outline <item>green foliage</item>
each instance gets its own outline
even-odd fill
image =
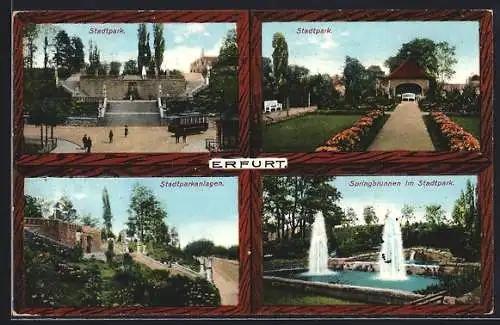
[[[66,196],[62,196],[54,205],[54,213],[52,216],[52,218],[68,222],[74,223],[79,217],[77,212],[71,200]]]
[[[168,245],[169,244],[165,242],[168,231],[165,224],[167,214],[165,210],[150,188],[144,186],[139,184],[135,184],[132,191],[131,201],[129,207],[129,218],[127,223],[129,235],[137,235],[140,241],[146,243],[151,241],[158,244]]]
[[[86,213],[81,217],[80,222],[82,225],[87,226],[94,228],[99,225],[99,221],[97,218],[91,217],[93,216],[89,213]]]
[[[139,72],[137,65],[137,62],[134,60],[127,60],[129,61],[125,62],[124,67],[122,74],[125,75],[137,75]]]
[[[43,218],[43,201],[38,198],[33,197],[29,195],[24,195],[24,201],[25,199],[24,208],[24,218]]]
[[[110,64],[109,75],[112,76],[116,77],[119,76],[121,67],[121,63],[116,61],[111,61]]]
[[[146,52],[149,47],[149,43],[147,42],[149,38],[148,36],[146,24],[145,23],[141,23],[138,27],[138,46],[137,69],[139,74],[143,73],[142,72],[143,67],[146,67],[149,61],[147,60],[146,59],[147,54]]]
[[[425,214],[424,218],[429,224],[433,226],[442,224],[446,222],[446,217],[445,212],[442,206],[438,204],[430,204],[425,207]]]
[[[309,83],[308,87],[310,91],[311,101],[311,105],[316,105],[320,109],[334,107],[336,102],[339,98],[340,94],[335,90],[333,86],[331,77],[327,74],[317,74],[309,78]],[[290,84],[290,89],[294,88],[293,84]],[[308,106],[306,104],[302,106]]]
[[[113,263],[113,259],[115,255],[114,248],[114,241],[112,240],[108,240],[108,245],[106,253],[105,251],[106,260],[109,264]]]
[[[421,290],[415,291],[417,293],[426,295],[446,290],[446,294],[455,297],[459,297],[467,293],[471,292],[481,286],[481,273],[479,267],[465,267],[464,272],[457,275],[440,275],[439,278],[440,282],[437,284],[431,285],[426,288]]]
[[[164,28],[162,23],[155,23],[154,25],[153,23],[154,41],[154,62],[156,70],[156,74],[160,72],[163,61],[163,57],[165,48],[165,40],[163,36],[163,32]]]
[[[105,189],[104,187],[102,196],[103,206],[103,224],[108,234],[111,232],[113,215],[112,214],[110,205],[109,194],[106,188]]]
[[[360,226],[336,228],[333,233],[333,240],[332,247],[337,252],[337,256],[342,257],[346,257],[361,253],[373,251],[381,244],[382,238],[382,225],[362,225]]]
[[[355,105],[357,105],[361,100],[362,95],[365,88],[366,72],[364,66],[360,63],[358,59],[346,56],[344,69],[343,74],[343,81],[345,88],[345,96],[347,101]]]
[[[84,57],[84,46],[82,41],[80,37],[72,37],[71,40],[71,53],[69,59],[70,65],[69,69],[73,72],[80,72],[81,69],[84,68],[85,64]]]
[[[272,56],[273,66],[274,80],[276,80],[278,91],[281,96],[281,102],[285,105],[288,89],[286,89],[287,83],[286,79],[288,70],[288,60],[289,54],[288,49],[288,45],[284,36],[282,33],[277,32],[273,36],[272,44],[273,50]]]
[[[194,241],[186,245],[187,246],[183,249],[185,253],[191,256],[208,256],[212,254],[214,247],[214,245],[212,241],[206,239],[202,239],[200,240]]]
[[[363,210],[363,218],[365,222],[366,225],[371,225],[377,222],[377,220],[378,220],[373,206],[365,206]]]

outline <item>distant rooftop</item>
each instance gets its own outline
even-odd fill
[[[428,79],[428,77],[424,70],[413,60],[409,58],[405,60],[392,72],[387,76],[387,79],[407,79],[411,78],[418,79]]]

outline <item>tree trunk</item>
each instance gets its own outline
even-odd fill
[[[43,135],[43,126],[41,123],[40,128],[40,143],[42,147],[44,146]]]
[[[54,126],[51,126],[51,139],[53,139],[53,134]]]
[[[48,144],[48,125],[45,125],[45,143]]]

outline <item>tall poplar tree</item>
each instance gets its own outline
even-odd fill
[[[153,26],[154,36],[154,55],[155,73],[156,77],[160,74],[161,68],[163,62],[163,58],[165,47],[165,41],[163,35],[164,28],[163,24],[159,23],[155,23]]]
[[[103,223],[105,231],[108,236],[111,232],[112,226],[112,220],[113,218],[111,210],[109,196],[108,192],[106,188],[104,188],[102,197],[103,205]]]

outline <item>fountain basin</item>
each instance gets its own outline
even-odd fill
[[[439,280],[435,277],[431,276],[413,275],[407,275],[405,280],[386,280],[382,278],[378,272],[374,272],[352,271],[348,270],[342,271],[331,271],[331,274],[321,275],[316,275],[308,274],[305,269],[294,269],[290,270],[282,270],[265,272],[265,276],[277,277],[286,279],[297,280],[320,283],[350,285],[360,287],[365,287],[377,289],[382,289],[397,290],[407,292],[413,292],[417,290],[426,289],[429,285],[438,284]]]

